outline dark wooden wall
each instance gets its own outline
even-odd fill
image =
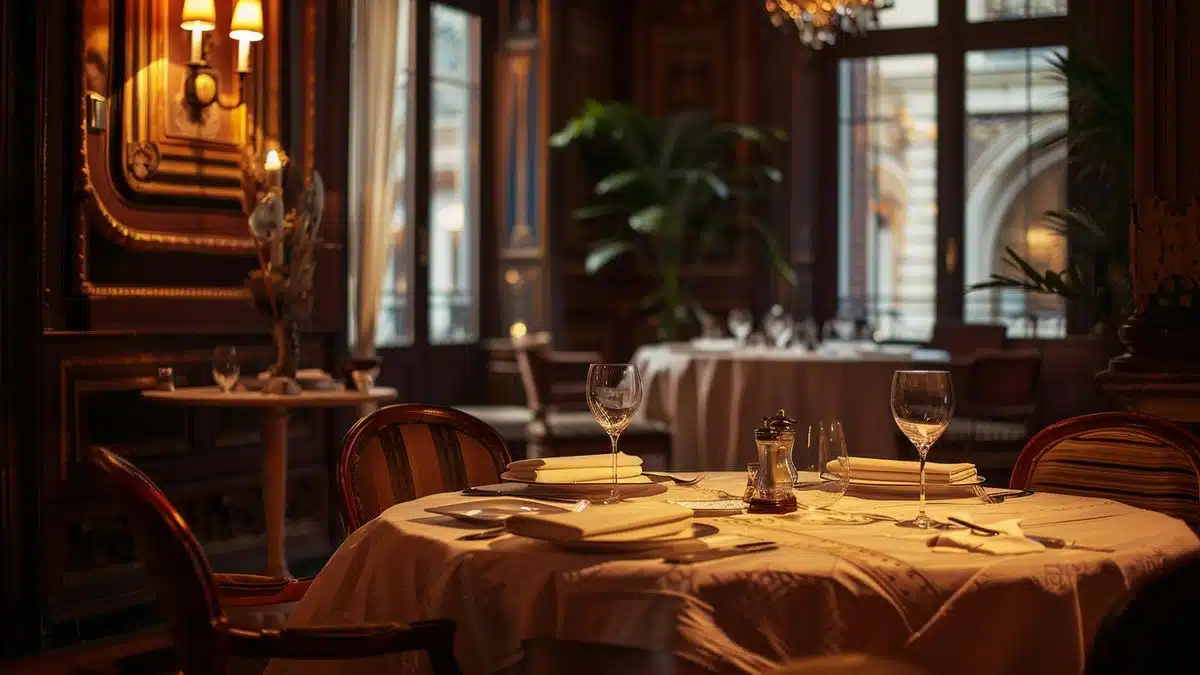
[[[26,654],[135,627],[150,595],[134,559],[131,540],[95,487],[81,457],[88,445],[105,444],[132,459],[161,485],[205,544],[218,571],[259,571],[263,566],[259,423],[253,412],[197,410],[147,404],[139,392],[154,386],[158,367],[168,366],[187,384],[209,384],[212,347],[226,343],[240,348],[243,373],[255,374],[272,359],[265,320],[251,308],[241,283],[254,261],[253,252],[232,241],[245,236],[245,205],[222,202],[213,191],[147,197],[121,179],[119,162],[96,162],[111,136],[87,131],[84,92],[94,86],[88,13],[105,3],[76,1],[4,3],[0,11],[0,93],[3,209],[2,384],[5,398],[0,476],[0,628],[4,657]],[[346,111],[317,101],[346,101],[349,3],[345,0],[267,2],[267,40],[256,45],[256,67],[277,69],[279,89],[259,85],[253,103],[258,132],[278,139],[297,167],[321,170],[327,191],[315,314],[302,339],[302,365],[333,370],[343,353]],[[329,498],[331,455],[345,420],[317,412],[294,416],[291,431],[288,544],[292,561],[325,556],[338,536]],[[111,129],[130,97],[110,96]],[[186,155],[190,140],[171,141]],[[204,152],[217,155],[220,144],[213,141]],[[233,50],[231,40],[214,49]],[[180,29],[170,39],[187,39]]]

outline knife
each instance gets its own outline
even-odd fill
[[[780,547],[772,541],[759,541],[757,542],[750,542],[728,547],[710,549],[683,554],[676,556],[669,556],[662,559],[664,563],[673,564],[690,564],[732,557],[746,554],[776,550]]]

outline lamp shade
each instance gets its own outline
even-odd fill
[[[261,0],[238,0],[234,10],[230,28],[230,37],[236,40],[259,41],[263,39],[263,14]]]
[[[183,29],[191,31],[208,31],[215,29],[215,13],[214,0],[184,0],[181,23]]]

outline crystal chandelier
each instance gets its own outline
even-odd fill
[[[773,25],[781,27],[789,23],[796,25],[802,44],[816,50],[835,44],[839,34],[856,35],[865,34],[869,24],[878,23],[878,10],[893,7],[893,0],[765,0],[765,8]]]

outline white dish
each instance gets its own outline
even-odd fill
[[[464,493],[477,495],[486,494],[492,495],[536,499],[540,497],[601,500],[609,495],[613,487],[612,483],[542,483],[506,482],[493,485],[471,487]],[[667,492],[667,487],[659,483],[624,483],[617,486],[618,495],[623,498],[655,496]]]
[[[908,481],[878,480],[866,479],[850,477],[847,481],[847,485],[862,486],[893,487],[903,487],[920,488],[919,480]],[[927,489],[953,487],[971,487],[981,485],[987,480],[980,474],[970,478],[951,483],[926,482]],[[839,480],[827,474],[822,474],[822,480],[832,481]]]
[[[694,523],[688,528],[675,534],[650,538],[627,538],[620,535],[607,535],[602,539],[575,540],[571,541],[555,540],[544,540],[559,548],[572,552],[605,554],[616,553],[641,553],[669,548],[673,548],[695,542],[699,539],[717,534],[718,530],[715,526],[705,523]]]
[[[519,514],[542,514],[563,513],[568,510],[558,506],[510,498],[498,498],[470,501],[438,507],[431,507],[424,510],[430,513],[448,516],[464,522],[483,525],[494,525],[501,524],[511,516]]]

